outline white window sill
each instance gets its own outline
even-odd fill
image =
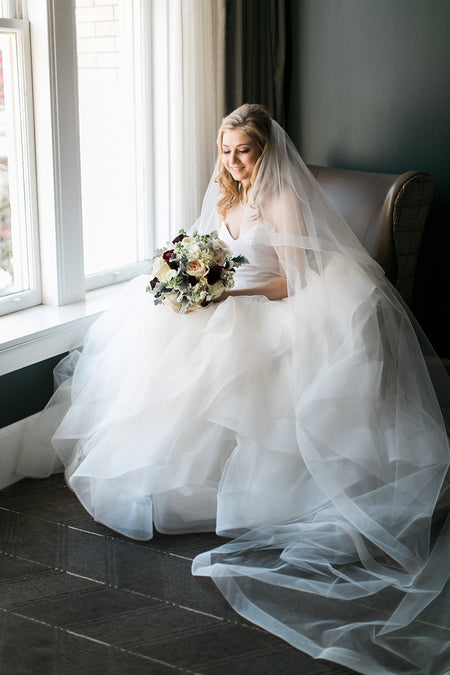
[[[97,317],[110,306],[122,291],[125,284],[119,283],[114,285],[87,292],[85,300],[69,305],[60,307],[41,305],[13,313],[0,318],[0,376],[81,346],[85,333]]]

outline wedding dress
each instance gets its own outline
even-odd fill
[[[222,222],[219,235],[234,252],[250,260],[236,271],[236,287],[252,288],[284,273],[288,283],[288,298],[273,302],[262,296],[238,296],[187,315],[174,314],[164,307],[155,307],[142,276],[132,282],[118,305],[104,314],[90,329],[81,356],[69,356],[74,375],[62,383],[32,434],[35,453],[37,436],[53,440],[41,443],[39,457],[48,456],[48,473],[62,463],[69,485],[95,519],[132,538],[152,538],[153,528],[164,533],[214,531],[233,540],[194,559],[193,574],[210,575],[237,612],[313,656],[332,660],[366,674],[397,673],[444,675],[449,669],[448,606],[444,589],[449,572],[450,550],[448,524],[432,529],[436,506],[447,507],[445,480],[449,459],[447,436],[435,390],[440,386],[424,356],[426,341],[376,263],[365,252],[314,181],[283,130],[274,122],[272,148],[261,167],[243,215],[238,240]],[[217,184],[212,179],[196,227],[201,233],[217,229]]]

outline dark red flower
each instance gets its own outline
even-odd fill
[[[222,267],[217,265],[210,268],[207,275],[207,279],[209,284],[212,285],[216,283],[221,279],[223,271]]]
[[[164,252],[162,257],[166,262],[170,261],[171,258],[173,253],[173,248],[172,250],[168,250]]]
[[[182,241],[187,235],[185,234],[180,234],[172,240],[172,243],[175,244]]]
[[[159,281],[157,277],[155,277],[150,281],[150,285],[152,289],[153,291],[156,285]]]

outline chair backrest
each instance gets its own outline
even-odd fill
[[[383,268],[388,278],[396,286],[407,303],[411,301],[416,266],[423,232],[429,209],[433,199],[436,181],[431,175],[422,172],[412,171],[399,175],[366,172],[315,166],[308,166],[324,190],[331,201],[347,222],[366,249]]]

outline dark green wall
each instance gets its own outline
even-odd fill
[[[60,355],[4,375],[0,379],[0,429],[19,420],[42,410],[50,398],[53,392],[53,369],[64,355]]]
[[[288,130],[307,163],[371,171],[398,173],[414,169],[430,172],[438,181],[437,192],[425,233],[416,278],[413,310],[440,355],[450,357],[449,333],[443,328],[448,304],[449,272],[450,164],[449,160],[450,136],[450,92],[448,72],[450,52],[450,3],[446,0],[289,0],[290,66],[288,100]]]

